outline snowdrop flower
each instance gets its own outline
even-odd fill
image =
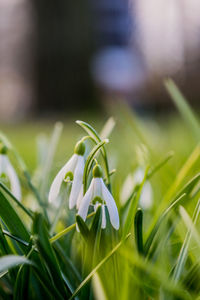
[[[21,192],[20,183],[17,175],[12,165],[11,164],[9,159],[7,155],[7,147],[3,146],[2,146],[0,150],[0,177],[6,176],[9,181],[10,185],[11,191],[16,198],[16,199],[20,201],[21,199]]]
[[[134,186],[139,185],[142,181],[144,177],[144,170],[140,167],[138,167],[134,173],[135,174],[129,174],[126,179],[123,185],[120,195],[121,202],[124,204],[128,199],[131,195],[133,191],[134,187]],[[145,209],[150,209],[153,203],[153,193],[151,185],[149,181],[146,181],[144,184],[141,194],[139,203],[142,208]]]
[[[117,230],[119,229],[119,217],[117,207],[112,195],[111,194],[104,183],[103,179],[102,178],[102,170],[100,166],[101,165],[96,165],[93,170],[93,178],[89,187],[89,188],[81,201],[78,213],[84,221],[85,221],[88,211],[90,205],[93,205],[95,211],[100,204],[102,208],[102,228],[106,228],[106,222],[105,207],[107,206],[108,211],[111,223],[113,227]]]
[[[63,166],[54,179],[50,188],[49,197],[49,202],[54,204],[56,200],[60,191],[61,186],[64,180],[66,182],[72,181],[72,185],[69,200],[69,208],[71,209],[75,206],[80,193],[82,188],[82,185],[84,169],[85,162],[84,161],[85,146],[84,142],[80,141],[76,144],[74,151],[74,153],[67,163]]]
[[[153,203],[153,193],[151,185],[149,181],[146,181],[144,184],[141,194],[140,199],[140,206],[144,209],[150,209]],[[144,170],[140,167],[138,167],[135,172],[133,177],[135,184],[140,184],[142,181],[144,177]]]

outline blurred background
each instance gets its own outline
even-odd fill
[[[76,111],[84,112],[102,109],[110,102],[120,98],[126,101],[139,110],[158,112],[173,109],[171,102],[163,86],[163,78],[170,76],[175,80],[183,92],[193,105],[198,105],[200,92],[199,78],[200,68],[200,0],[128,0],[102,1],[82,0],[72,1],[61,0],[57,1],[49,0],[0,0],[0,123],[8,123],[35,117],[49,117],[60,114],[66,116]]]

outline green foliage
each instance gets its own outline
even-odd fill
[[[106,228],[102,228],[103,209],[101,205],[89,209],[89,213],[85,222],[75,210],[70,211],[68,207],[69,194],[71,189],[70,183],[63,182],[56,205],[48,202],[49,187],[57,167],[57,151],[63,150],[63,163],[70,152],[61,138],[62,124],[57,123],[49,140],[40,140],[38,151],[38,165],[35,170],[29,171],[29,160],[25,162],[5,135],[0,132],[0,140],[8,149],[8,155],[18,171],[23,188],[23,199],[20,203],[0,177],[0,299],[18,300],[23,299],[84,299],[137,299],[198,299],[200,288],[199,252],[200,248],[199,215],[199,206],[200,179],[199,166],[200,155],[198,122],[191,109],[178,89],[172,81],[167,81],[166,85],[185,122],[182,122],[176,115],[176,120],[169,120],[167,131],[163,123],[156,129],[155,125],[138,119],[125,105],[120,104],[116,112],[116,126],[109,144],[107,139],[111,134],[115,124],[114,118],[109,119],[100,134],[88,123],[81,121],[76,121],[88,135],[80,138],[86,144],[85,165],[83,177],[84,193],[87,191],[92,178],[92,167],[98,163],[103,167],[104,181],[107,187],[112,193],[116,202],[120,218],[120,227],[117,231],[111,226],[108,210],[105,206]],[[142,197],[148,198],[148,193],[144,193],[148,183],[153,188],[151,207],[142,207]],[[133,182],[132,178],[138,166],[145,172],[140,180]],[[73,146],[77,141],[72,138],[78,135],[72,133],[69,125],[70,140],[68,144],[73,154]],[[117,171],[110,171],[110,163],[116,162]],[[128,185],[123,184],[129,174]],[[187,135],[187,125],[190,129]],[[181,130],[178,126],[181,121]]]

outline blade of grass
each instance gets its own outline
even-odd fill
[[[120,247],[127,239],[130,235],[130,232],[126,237],[117,244],[108,254],[105,258],[101,260],[98,264],[90,273],[82,282],[72,295],[69,300],[72,300],[81,290],[88,282],[92,277],[107,261],[107,260],[111,258]]]
[[[78,223],[75,223],[71,225],[66,228],[54,236],[50,238],[50,243],[53,243],[67,234],[72,230],[76,228],[76,224]],[[95,216],[95,212],[93,212],[86,217],[89,218],[93,216],[94,214]]]
[[[30,236],[26,227],[21,220],[21,219],[17,213],[12,206],[10,202],[0,190],[0,216],[4,222],[11,232],[13,234],[20,237],[22,239],[26,241],[28,241]]]
[[[177,175],[173,183],[165,195],[160,204],[157,208],[155,212],[155,214],[151,224],[149,227],[148,235],[151,232],[157,221],[168,203],[174,198],[176,193],[181,184],[184,180],[191,169],[198,161],[200,157],[200,146],[198,145],[191,154]]]
[[[183,194],[170,205],[162,214],[159,218],[156,224],[149,235],[145,243],[144,248],[144,252],[147,256],[147,254],[151,246],[155,236],[157,232],[158,231],[161,224],[164,220],[167,215],[173,209],[186,197],[186,194]]]
[[[180,206],[179,211],[180,214],[184,223],[188,230],[188,231],[190,230],[192,235],[194,238],[199,248],[200,248],[200,235],[197,230],[191,218],[187,212],[184,208],[185,207]]]
[[[113,117],[110,117],[105,124],[100,133],[100,137],[102,140],[108,138],[109,138],[109,137],[112,132],[114,128],[116,123]]]
[[[29,210],[19,201],[15,198],[15,197],[4,184],[0,182],[0,191],[2,191],[6,193],[8,197],[14,201],[32,220],[33,216],[33,213]]]
[[[195,139],[199,142],[200,134],[200,125],[197,119],[197,118],[191,108],[187,102],[187,101],[183,95],[180,90],[176,85],[173,80],[169,79],[164,80],[164,84],[168,92],[175,104],[183,118],[185,122],[189,127],[191,129],[191,133],[194,135]]]
[[[95,139],[97,143],[102,142],[101,138],[94,128],[90,125],[87,123],[83,121],[77,120],[76,123],[84,129],[89,135]],[[108,188],[111,189],[110,183],[109,168],[107,155],[104,145],[101,150],[102,154],[104,158],[105,169],[106,173]]]
[[[136,213],[135,216],[134,224],[135,226],[134,225],[135,233],[135,238],[137,249],[139,254],[143,255],[143,234],[142,230],[143,226],[143,213],[141,209],[139,208]]]
[[[139,186],[137,192],[136,190],[130,202],[130,206],[129,207],[128,212],[124,226],[123,231],[123,236],[126,236],[130,230],[132,225],[133,225],[136,211],[137,207],[140,197],[144,183],[145,183],[148,172],[148,167],[145,172],[145,174],[143,180]]]
[[[172,277],[175,282],[179,282],[178,281],[184,268],[187,257],[188,249],[190,243],[191,237],[191,228],[187,233],[184,241],[179,254],[176,265],[174,269],[173,275]],[[195,225],[197,221],[199,215],[200,209],[200,200],[199,200],[195,208],[195,209],[192,220],[193,224]]]
[[[0,260],[0,273],[2,273],[14,267],[18,266],[22,264],[26,264],[33,265],[33,262],[32,262],[26,258],[22,256],[12,255],[6,255],[8,256],[1,257]]]

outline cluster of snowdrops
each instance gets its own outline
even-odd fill
[[[101,206],[102,214],[101,229],[106,228],[106,209],[107,209],[110,221],[113,227],[117,230],[119,229],[120,223],[118,211],[116,204],[111,192],[110,177],[112,173],[109,171],[107,155],[105,147],[109,140],[107,139],[101,140],[97,135],[97,140],[91,136],[89,135],[84,137],[75,144],[73,155],[60,170],[55,177],[50,187],[48,198],[49,204],[57,206],[59,199],[59,194],[62,186],[69,187],[69,209],[77,208],[77,213],[85,222],[90,208],[96,211],[99,206]],[[1,140],[0,149],[0,177],[3,182],[10,186],[11,191],[17,200],[21,201],[21,189],[19,180],[17,174],[10,161],[8,155],[9,150],[5,144]],[[139,184],[142,182],[144,175],[144,171],[140,166],[134,174],[128,174],[121,191],[121,200],[122,202],[128,199],[130,195],[134,185]],[[150,183],[146,180],[140,199],[140,206],[147,210],[152,204],[152,191]],[[99,151],[102,155],[104,167],[104,173],[103,170],[97,159],[97,157]],[[90,152],[89,146],[87,150],[87,140],[91,140],[95,145]],[[90,179],[90,183],[88,186],[88,179]],[[77,230],[79,231],[78,225]],[[105,172],[106,176],[104,177]]]

